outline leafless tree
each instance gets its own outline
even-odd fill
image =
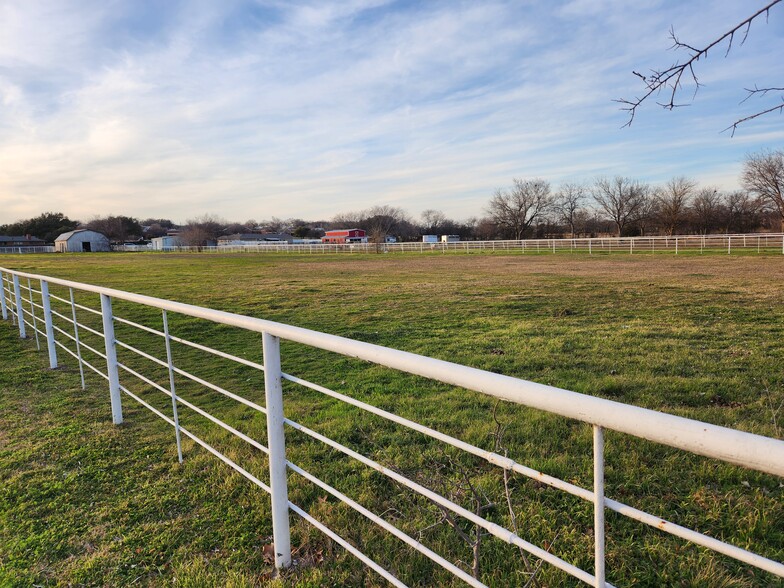
[[[421,216],[423,224],[422,228],[425,233],[432,234],[439,234],[443,229],[443,227],[449,222],[446,216],[442,211],[431,209],[427,209],[422,212]]]
[[[745,233],[750,231],[754,227],[759,225],[759,214],[762,209],[762,202],[745,191],[735,191],[724,194],[725,232],[730,233]]]
[[[582,205],[586,198],[587,190],[583,184],[575,183],[565,183],[560,186],[558,191],[555,196],[553,207],[555,213],[558,221],[569,227],[571,236],[574,237],[576,232],[576,227],[579,221],[579,214],[582,208]]]
[[[592,191],[593,198],[597,204],[611,219],[615,225],[618,236],[622,236],[623,230],[637,220],[648,196],[649,190],[647,185],[626,177],[617,176],[613,179],[599,178],[595,181]]]
[[[367,232],[369,238],[372,242],[379,243],[383,243],[387,236],[393,235],[403,223],[409,222],[408,214],[401,208],[388,205],[376,205],[363,212],[364,217],[362,221]]]
[[[497,225],[503,229],[515,239],[519,240],[532,225],[536,221],[542,218],[551,208],[553,199],[549,182],[541,179],[523,180],[513,178],[513,187],[509,190],[497,190],[491,199],[487,210]]]
[[[179,236],[180,240],[184,245],[193,246],[205,246],[216,240],[221,231],[228,223],[223,219],[214,215],[204,214],[204,215],[187,220],[186,224],[181,232]]]
[[[119,215],[120,216],[95,217],[85,225],[85,227],[105,234],[112,242],[122,242],[128,240],[133,240],[141,238],[143,233],[142,227],[137,219],[131,217]]]
[[[706,187],[699,190],[692,200],[691,212],[693,217],[693,222],[695,226],[700,234],[706,234],[711,232],[718,226],[721,207],[721,197],[717,189],[712,187]]]
[[[695,68],[700,59],[707,59],[710,51],[717,50],[726,43],[725,57],[728,55],[737,36],[741,37],[740,44],[744,45],[754,20],[764,16],[767,21],[771,9],[783,0],[774,0],[703,47],[698,48],[682,41],[676,35],[673,28],[669,29],[672,42],[672,49],[685,51],[689,54],[686,59],[677,61],[672,65],[663,69],[654,69],[647,76],[633,70],[634,75],[641,79],[644,85],[644,91],[640,96],[633,99],[620,99],[616,101],[624,105],[621,109],[628,113],[629,118],[624,126],[631,126],[639,106],[653,95],[665,94],[666,100],[657,104],[669,110],[686,104],[677,102],[684,89],[684,82],[693,82],[695,95],[701,84],[696,73]],[[740,124],[773,112],[784,113],[784,99],[778,103],[738,119],[725,130],[731,130],[732,136]],[[770,93],[783,92],[784,88],[771,86],[761,88],[755,85],[754,88],[746,88],[747,95],[744,101],[754,96],[764,97]]]
[[[697,187],[696,182],[688,178],[681,176],[670,179],[664,186],[656,189],[654,198],[658,205],[657,216],[662,228],[667,235],[673,235],[679,228],[685,219],[691,199]]]
[[[754,194],[765,204],[777,211],[781,220],[781,227],[784,231],[784,149],[774,151],[764,151],[749,155],[745,161],[741,178],[743,186],[750,192]]]

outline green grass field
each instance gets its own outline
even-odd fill
[[[107,286],[277,321],[383,345],[780,439],[784,420],[784,256],[628,256],[414,255],[322,256],[97,254],[84,256],[0,256],[0,266]],[[124,396],[125,424],[112,426],[106,381],[87,372],[88,390],[81,391],[76,362],[61,352],[62,368],[52,371],[32,340],[20,341],[9,321],[0,327],[0,586],[174,585],[179,586],[382,586],[385,582],[293,514],[292,543],[298,565],[276,578],[265,548],[272,535],[268,496],[189,440],[183,441],[184,464],[178,465],[172,428]],[[505,429],[500,444],[516,461],[588,488],[592,487],[591,428],[583,424],[284,341],[281,361],[286,371],[492,450],[498,442],[493,414]],[[606,441],[607,496],[779,561],[784,560],[784,486],[780,479],[609,432]],[[474,509],[477,490],[485,518],[511,526],[501,470],[434,441],[291,383],[284,383],[286,415]],[[607,580],[618,586],[778,586],[780,579],[607,512]],[[380,475],[295,431],[287,430],[288,459],[307,469],[470,572],[473,551],[434,506]],[[592,507],[583,501],[519,476],[509,480],[512,505],[522,537],[589,571],[593,565]],[[411,585],[461,585],[439,568],[294,473],[289,474],[289,497]],[[174,352],[177,365],[263,405],[263,375],[177,345]],[[172,333],[261,363],[261,336],[172,315]],[[482,581],[492,586],[525,585],[538,561],[524,562],[518,551],[489,536],[482,538],[479,560]],[[266,445],[264,416],[180,379],[178,392]],[[266,457],[184,408],[181,422],[266,481]],[[117,337],[161,357],[162,340],[119,326]],[[581,586],[579,582],[545,564],[537,572],[532,586]],[[118,302],[115,313],[160,329],[160,314]],[[169,399],[121,373],[122,382],[169,415]],[[166,385],[166,373],[121,350],[119,358]],[[95,295],[77,298],[97,308]],[[101,341],[86,334],[86,342],[100,349]],[[459,523],[463,533],[474,533],[469,523]],[[79,314],[88,325],[96,317]]]

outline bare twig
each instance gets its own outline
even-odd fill
[[[677,62],[664,70],[652,70],[651,74],[646,76],[636,71],[631,72],[645,83],[645,92],[632,100],[620,99],[614,101],[624,105],[621,109],[629,114],[629,119],[622,127],[631,126],[639,106],[651,96],[666,91],[668,99],[657,104],[668,110],[687,105],[676,103],[677,95],[683,88],[684,76],[695,84],[695,95],[701,85],[694,69],[695,64],[703,57],[707,59],[710,50],[727,41],[725,56],[729,54],[736,35],[742,31],[743,37],[740,44],[744,44],[749,34],[751,23],[764,14],[767,22],[770,9],[783,0],[774,0],[704,47],[697,48],[684,42],[678,38],[671,27],[670,36],[673,42],[671,49],[689,51],[689,57],[683,62]],[[777,110],[782,111],[783,104],[740,119],[728,128],[734,132],[739,124]],[[749,91],[753,94],[765,95],[768,91],[775,91],[781,88],[771,88]]]

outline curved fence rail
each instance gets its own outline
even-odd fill
[[[484,371],[436,359],[283,324],[107,288],[0,268],[2,319],[12,321],[22,338],[34,336],[39,349],[46,347],[50,368],[58,367],[60,351],[76,360],[84,388],[86,369],[94,372],[108,382],[113,423],[123,423],[122,393],[144,406],[173,427],[179,458],[182,462],[181,437],[185,436],[270,494],[276,566],[283,569],[291,564],[290,511],[305,519],[395,586],[405,585],[348,541],[288,499],[288,474],[294,473],[323,490],[471,586],[484,586],[482,581],[324,481],[287,459],[284,429],[291,428],[351,458],[431,501],[445,512],[461,517],[499,540],[515,546],[591,586],[608,586],[605,570],[605,511],[610,510],[783,578],[783,564],[609,498],[604,493],[604,434],[606,428],[685,451],[784,477],[784,441],[769,438]],[[356,407],[468,453],[506,471],[520,474],[593,504],[595,557],[593,570],[582,569],[408,477],[284,415],[282,385],[284,380]],[[323,386],[281,371],[280,344],[281,339],[377,364],[587,423],[593,428],[593,488],[585,488],[518,463],[514,459],[477,446]],[[264,373],[265,403],[264,407],[175,365],[172,357],[172,342]],[[262,334],[263,364],[203,345],[170,331],[168,312]],[[178,392],[175,377],[189,381],[267,416],[267,445],[228,424]],[[198,414],[268,456],[269,484],[263,481],[180,423],[179,412],[184,408]],[[157,337],[165,343],[166,357],[156,356],[118,338],[114,329],[118,325]],[[160,327],[142,324],[114,314],[112,301],[122,301],[160,311]],[[132,388],[140,383],[171,403],[168,415]],[[162,382],[117,354],[140,358],[168,377]],[[75,302],[74,291],[97,296],[92,305]],[[102,349],[86,343],[86,334],[102,342]]]

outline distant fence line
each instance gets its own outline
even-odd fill
[[[722,251],[731,254],[733,250],[784,253],[784,233],[767,233],[763,234],[693,235],[635,237],[598,237],[594,238],[463,241],[440,243],[409,242],[393,243],[316,244],[265,243],[255,245],[187,246],[168,247],[158,250],[129,246],[115,247],[117,251],[134,251],[200,253],[295,253],[316,254],[339,253],[385,253],[475,252],[560,253],[569,252],[593,254],[622,253],[634,254],[639,253],[671,252],[676,255],[682,252]]]
[[[349,253],[391,253],[474,252],[508,252],[541,254],[570,253],[604,254],[615,253],[637,254],[646,253],[671,253],[677,255],[683,252],[721,252],[746,251],[784,254],[784,233],[697,235],[575,238],[567,239],[539,239],[448,242],[444,243],[404,242],[399,243],[307,244],[279,242],[267,242],[251,245],[189,246],[175,246],[158,249],[143,245],[125,245],[113,246],[113,251],[156,253],[287,253],[310,254]],[[0,254],[39,253],[54,253],[54,246],[41,247],[0,247]]]
[[[21,246],[19,247],[0,247],[0,254],[15,254],[38,253],[51,253],[55,252],[55,246]]]

